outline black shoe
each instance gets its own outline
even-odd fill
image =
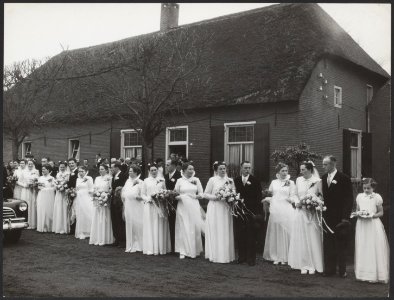
[[[340,274],[338,275],[342,278],[346,278],[347,277],[347,273],[346,272],[342,274]]]

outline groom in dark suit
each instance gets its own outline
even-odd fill
[[[171,160],[167,160],[166,164],[166,168],[167,172],[164,176],[166,188],[168,190],[174,190],[177,180],[182,177],[181,173],[176,169],[177,164],[176,161]],[[171,252],[174,253],[175,251],[175,230],[176,212],[170,211],[168,218],[169,224],[170,233],[171,245]],[[175,210],[177,207],[177,201],[174,201],[173,206],[174,204]]]
[[[69,188],[74,188],[76,187],[76,183],[78,176],[78,169],[77,162],[75,158],[69,158],[68,161],[68,165],[70,169],[70,174],[69,178],[68,183],[67,182]],[[68,234],[73,235],[75,232],[75,228],[76,222],[74,222],[74,223],[70,225],[70,233]]]
[[[336,157],[329,155],[323,158],[323,166],[326,172],[322,177],[322,186],[324,202],[327,210],[323,212],[323,217],[326,223],[329,228],[325,228],[325,232],[323,236],[324,248],[324,276],[331,276],[336,274],[337,264],[339,269],[339,275],[343,278],[347,277],[346,268],[346,248],[349,240],[350,220],[350,216],[353,204],[353,190],[350,178],[336,169]]]
[[[242,263],[246,262],[251,266],[255,266],[256,256],[256,238],[257,234],[256,225],[256,217],[260,215],[261,217],[263,208],[261,203],[262,191],[260,183],[254,176],[250,174],[251,170],[251,164],[248,160],[241,163],[241,176],[236,177],[234,180],[235,187],[237,192],[244,201],[245,205],[254,215],[249,215],[244,220],[240,217],[234,217],[236,234],[236,242],[238,250],[238,263]]]
[[[115,241],[113,245],[121,247],[125,246],[126,237],[125,226],[125,222],[123,219],[123,203],[120,196],[121,192],[121,189],[124,185],[127,179],[127,175],[121,172],[121,162],[117,161],[111,164],[112,180],[111,189],[112,187],[111,198],[111,205],[110,203],[112,224]]]

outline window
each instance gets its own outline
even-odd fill
[[[176,153],[179,157],[188,158],[188,126],[178,126],[176,127],[168,127],[166,131],[166,158],[170,156],[171,153]]]
[[[133,130],[122,130],[121,133],[121,149],[122,157],[125,158],[135,158],[141,160],[142,158],[142,145],[140,132]]]
[[[25,158],[27,154],[28,155],[31,155],[31,142],[24,142],[22,145],[22,157]]]
[[[337,86],[334,86],[334,106],[340,108],[342,107],[342,88]]]
[[[373,87],[371,85],[367,85],[367,105],[369,104],[372,99],[373,95]]]
[[[350,168],[351,178],[354,179],[361,179],[361,166],[362,168],[361,161],[362,157],[361,156],[361,132],[356,130],[350,130]]]
[[[243,160],[250,161],[253,169],[254,153],[254,126],[255,122],[247,122],[243,123],[229,123],[225,124],[225,160],[228,164],[228,172],[229,176],[233,177],[239,175],[240,165]]]
[[[75,158],[78,162],[79,161],[80,155],[80,144],[79,140],[69,140],[69,157]]]

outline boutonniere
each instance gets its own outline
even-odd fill
[[[139,184],[140,181],[139,180],[138,178],[133,184],[134,187],[135,185]]]
[[[159,184],[163,182],[163,179],[161,178],[157,180],[157,184]]]
[[[288,180],[286,180],[283,186],[286,187],[286,186],[290,186],[290,181]]]
[[[251,182],[249,181],[246,182],[247,185],[251,185]]]
[[[197,180],[193,179],[195,180],[190,181],[191,184],[196,185],[197,185]]]
[[[83,178],[82,182],[84,183],[87,182],[87,178],[85,178],[87,177]]]
[[[52,178],[49,178],[48,181],[49,183],[52,182]]]
[[[331,183],[333,184],[337,184],[337,181],[336,180],[332,180]]]
[[[173,178],[170,179],[172,180],[170,181],[175,182],[175,179]]]

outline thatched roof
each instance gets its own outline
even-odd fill
[[[390,77],[327,13],[316,4],[293,4],[274,5],[186,25],[165,31],[152,33],[86,48],[63,52],[52,59],[52,63],[61,61],[66,54],[68,61],[67,70],[61,70],[68,76],[76,76],[75,80],[59,80],[58,87],[67,86],[72,89],[78,82],[78,77],[88,74],[98,65],[105,69],[111,69],[112,58],[119,47],[127,48],[136,43],[144,43],[156,35],[177,34],[188,32],[197,38],[207,32],[213,34],[202,56],[202,64],[205,68],[199,76],[209,79],[208,93],[203,97],[199,96],[189,102],[189,107],[208,107],[228,105],[290,101],[297,101],[317,62],[326,55],[342,58],[384,79]],[[88,115],[89,111],[106,108],[110,111],[121,109],[114,105],[103,104],[101,97],[94,91],[87,89],[85,93],[67,97],[67,89],[63,88],[63,94],[58,92],[52,101],[55,114],[67,114],[77,111],[88,118],[94,118],[94,114]]]

